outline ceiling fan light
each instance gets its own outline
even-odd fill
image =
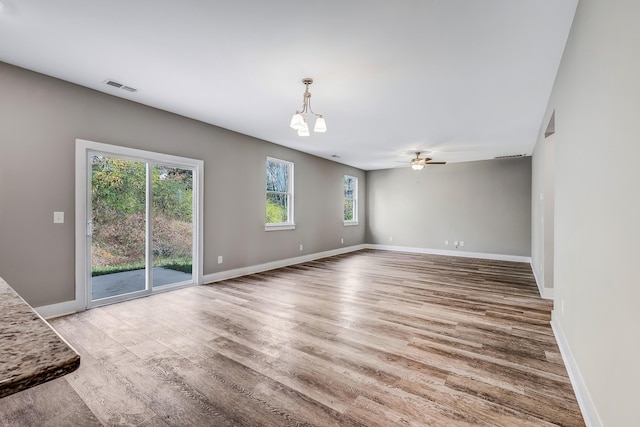
[[[316,120],[315,123],[314,128],[314,132],[318,132],[321,133],[326,132],[327,128],[325,120],[322,115],[319,115]]]
[[[296,112],[292,117],[290,124],[290,127],[294,129],[299,130],[303,128],[305,123],[304,118],[300,112],[296,111]]]
[[[423,169],[425,165],[425,161],[424,159],[419,157],[419,153],[416,153],[416,158],[412,159],[411,162],[411,166],[413,170],[419,171]]]
[[[306,122],[303,121],[303,125],[302,127],[298,129],[298,135],[301,136],[308,136],[310,135],[309,128]]]

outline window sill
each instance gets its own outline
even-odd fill
[[[265,231],[276,231],[289,230],[293,230],[296,228],[295,224],[279,224],[275,225],[265,225]]]
[[[344,224],[344,226],[355,226],[359,225],[359,222],[357,221],[345,221]]]

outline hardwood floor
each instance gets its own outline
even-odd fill
[[[552,302],[540,299],[528,264],[367,250],[198,287],[189,288],[99,308],[50,322],[81,354],[81,369],[57,381],[73,388],[103,425],[178,426],[285,425],[406,426],[580,426],[584,424],[549,324]]]

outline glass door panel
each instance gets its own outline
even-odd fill
[[[154,164],[152,168],[152,225],[152,242],[153,287],[157,287],[178,284],[192,280],[193,238],[193,173],[192,169],[186,169],[159,164]]]
[[[94,154],[88,156],[91,169],[90,208],[90,235],[91,301],[143,293],[147,291],[146,278],[146,219],[147,213],[146,204],[146,163],[106,155]]]

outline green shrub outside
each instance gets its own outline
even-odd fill
[[[92,216],[93,226],[92,251],[92,276],[144,268],[145,251],[146,195],[146,163],[97,155],[92,157]],[[152,245],[154,265],[179,271],[191,272],[193,179],[191,170],[154,165],[151,169],[152,177],[153,240]]]

